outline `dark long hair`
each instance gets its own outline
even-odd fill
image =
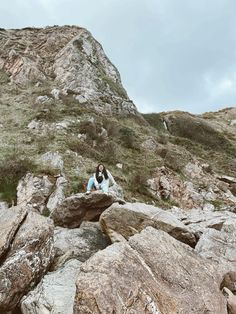
[[[107,178],[108,180],[108,176],[105,166],[103,164],[99,164],[96,168],[96,178],[98,181],[99,171],[100,173],[99,168],[99,166],[102,165],[103,167],[102,175],[103,174],[106,180]]]

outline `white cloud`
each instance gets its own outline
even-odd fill
[[[220,97],[221,97],[230,93],[236,93],[236,74],[232,74],[232,76],[230,77],[219,77],[215,75],[215,76],[209,73],[208,73],[204,75],[205,86],[206,90],[211,100],[212,101],[216,100]]]

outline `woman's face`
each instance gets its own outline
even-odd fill
[[[104,168],[104,166],[103,165],[99,165],[98,169],[100,169],[98,170],[102,172]]]

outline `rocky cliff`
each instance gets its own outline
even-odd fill
[[[236,313],[235,289],[236,279],[235,271],[236,213],[236,108],[229,108],[200,115],[177,111],[145,114],[139,113],[122,85],[119,72],[106,56],[101,46],[86,29],[75,26],[28,28],[17,30],[0,30],[0,237],[0,313],[14,314],[71,313],[148,313],[153,314],[200,313]],[[114,176],[117,185],[111,187],[108,194],[97,191],[88,195],[84,194],[87,181],[99,162],[104,163]]]

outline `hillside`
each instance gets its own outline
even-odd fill
[[[97,163],[102,162],[111,170],[118,182],[124,188],[126,200],[139,200],[167,207],[174,205],[183,206],[181,199],[172,196],[162,197],[158,191],[153,191],[147,182],[158,176],[159,169],[164,166],[167,172],[171,170],[171,176],[184,184],[189,181],[194,183],[197,191],[202,183],[186,175],[185,167],[189,164],[208,164],[208,168],[216,175],[236,176],[236,161],[235,157],[236,137],[235,127],[236,108],[227,108],[215,113],[207,113],[201,116],[195,116],[189,113],[176,111],[141,115],[127,94],[121,82],[119,72],[106,56],[101,46],[86,29],[74,26],[59,27],[55,26],[42,29],[32,28],[17,30],[1,30],[0,35],[1,48],[0,53],[0,128],[0,163],[1,178],[0,182],[1,198],[10,202],[15,199],[17,182],[28,170],[40,174],[47,173],[54,175],[58,173],[58,168],[42,161],[44,154],[56,153],[63,166],[59,166],[59,171],[64,173],[68,180],[67,195],[84,190],[84,185]],[[212,177],[208,186],[208,190],[219,183]],[[234,182],[229,185],[230,190],[235,193]],[[225,200],[220,194],[220,199]]]

